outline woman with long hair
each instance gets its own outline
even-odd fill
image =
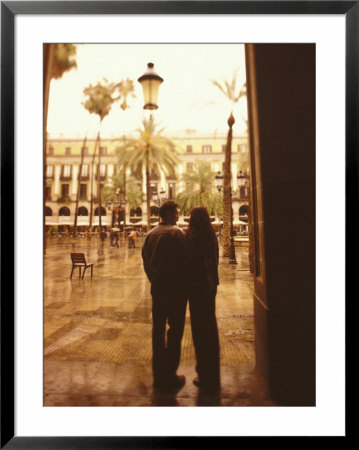
[[[219,282],[218,273],[219,250],[217,237],[212,227],[207,209],[203,207],[196,207],[191,210],[189,225],[186,234],[186,244],[188,263],[188,291],[192,334],[196,357],[196,369],[198,376],[193,380],[194,384],[205,391],[214,392],[218,391],[220,387],[219,345],[218,332],[215,310],[215,299]]]

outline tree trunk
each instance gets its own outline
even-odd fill
[[[127,199],[126,192],[126,170],[125,168],[123,175],[124,179],[123,177],[124,195],[124,209],[123,226],[123,230],[125,230],[126,226],[126,210],[127,206],[126,197]]]
[[[43,67],[43,199],[45,204],[46,180],[46,175],[47,157],[46,153],[47,145],[47,123],[48,109],[50,88],[52,67],[53,61],[54,48],[56,44],[44,44],[43,49],[43,56],[44,60]],[[45,214],[43,220],[43,244],[44,252],[46,252],[45,225]]]
[[[248,256],[249,260],[249,264],[250,272],[254,274],[255,273],[256,265],[256,259],[255,261],[256,253],[255,241],[254,226],[254,213],[253,206],[254,208],[253,199],[251,192],[252,191],[251,187],[249,189],[249,200],[248,223],[248,227],[249,249]],[[252,187],[251,183],[250,181],[250,186]]]
[[[150,231],[151,227],[151,220],[150,203],[151,197],[150,186],[150,182],[149,163],[149,158],[148,151],[150,150],[147,150],[146,157],[146,201],[147,207],[147,232]]]
[[[94,151],[91,164],[91,184],[90,182],[91,188],[90,208],[90,212],[89,229],[91,233],[92,231],[92,227],[93,207],[93,193],[94,173],[94,164],[96,153],[98,141],[98,139],[97,138],[95,145]]]
[[[101,149],[100,132],[98,132],[98,141],[99,153],[98,162],[99,160],[98,167],[98,186],[97,190],[98,198],[99,221],[99,231],[101,234],[102,228],[102,216],[101,212],[102,207],[101,202],[101,175],[100,171],[101,161]]]
[[[222,234],[223,250],[223,257],[229,257],[230,255],[231,223],[232,206],[231,201],[231,155],[232,133],[232,128],[235,121],[232,112],[228,119],[228,124],[229,128],[227,138],[225,157],[224,167],[223,184],[223,230]]]
[[[84,152],[86,144],[87,138],[87,136],[85,136],[83,144],[81,151],[81,157],[78,175],[78,181],[76,199],[75,209],[74,228],[74,237],[76,237],[77,233],[77,228],[78,212],[79,198],[80,194],[80,190],[81,176],[84,158]]]

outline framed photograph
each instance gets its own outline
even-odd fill
[[[357,240],[351,213],[357,199],[359,6],[357,1],[262,1],[143,1],[20,2],[6,1],[1,2],[1,410],[1,448],[73,449],[78,448],[200,448],[246,437],[346,437],[345,296],[351,281],[344,271]],[[148,266],[145,242],[161,224],[174,227],[186,241],[186,307],[179,339],[182,347],[180,370],[187,382],[174,391],[168,380],[158,376],[160,348],[155,335],[162,298]],[[218,288],[202,288],[214,279],[198,270],[198,251],[190,253],[195,224],[193,217],[198,204],[208,211],[209,226],[219,243]],[[207,324],[215,317],[206,311],[208,298],[216,299],[220,355]],[[221,389],[209,392],[203,380],[212,381],[214,359],[221,367]],[[172,223],[161,206],[175,201],[178,215]],[[164,270],[168,279],[182,270],[174,259]],[[170,330],[166,345],[170,346],[178,325],[169,312]],[[219,106],[224,98],[229,99],[230,108]],[[153,88],[160,85],[158,101]]]

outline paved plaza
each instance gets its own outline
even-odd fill
[[[186,375],[186,385],[175,395],[159,395],[153,391],[151,367],[151,305],[150,286],[142,267],[141,249],[143,238],[136,239],[136,248],[129,248],[125,239],[121,238],[119,248],[111,246],[108,238],[102,248],[99,238],[47,238],[44,259],[44,406],[268,406],[272,404],[255,369],[253,306],[253,278],[249,270],[248,259],[248,247],[236,247],[237,265],[228,265],[228,259],[220,258],[219,274],[220,280],[217,297],[217,315],[220,342],[222,390],[217,398],[199,396],[198,389],[191,383],[195,373],[195,360],[188,307],[182,349],[181,361],[178,373]],[[93,279],[89,268],[83,279],[79,277],[77,268],[70,280],[71,265],[70,252],[84,252],[88,261],[94,262]]]

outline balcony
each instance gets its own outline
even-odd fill
[[[58,203],[67,203],[71,202],[71,200],[69,196],[61,196],[63,197],[59,197],[57,200]]]
[[[234,201],[249,202],[249,197],[248,195],[244,195],[237,192],[236,192],[232,194],[232,200]]]

